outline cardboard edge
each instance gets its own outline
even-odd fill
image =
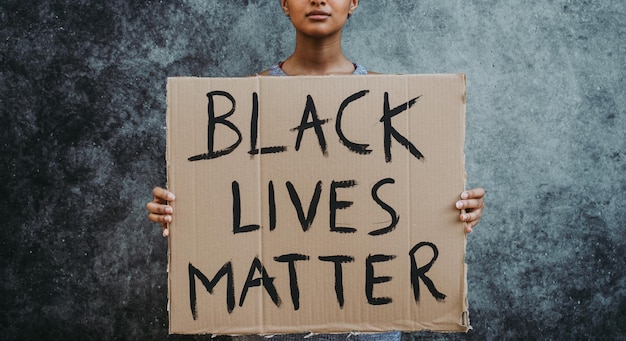
[[[451,325],[462,328],[433,329],[423,328],[414,330],[414,332],[425,331],[447,334],[466,332],[472,329],[469,318],[467,274],[468,267],[465,261],[466,256],[467,234],[464,239],[463,260],[464,277],[463,298],[464,296],[463,310],[460,317],[459,325],[453,324]],[[465,166],[465,150],[464,152],[466,133],[466,97],[467,93],[466,82],[466,75],[463,73],[451,74],[461,78],[463,82],[462,105],[463,124],[461,128],[461,134],[463,143],[461,147],[462,165],[464,177],[464,188],[466,188],[468,177]],[[289,334],[280,334],[268,332],[264,324],[262,324],[262,332],[253,334],[221,333],[215,333],[194,331],[182,333],[173,329],[170,323],[168,329],[170,335],[225,336],[256,335],[270,337]],[[171,132],[169,128],[170,124],[171,107],[170,98],[171,90],[176,79],[187,78],[196,78],[194,77],[168,77],[166,87],[167,92],[166,109],[166,139],[169,140]],[[171,323],[171,311],[170,307],[171,293],[172,288],[171,284],[172,280],[170,269],[171,257],[171,235],[168,239],[167,263],[168,285],[167,304],[168,320]],[[171,149],[166,145],[166,189],[169,185],[170,181],[170,171]],[[308,331],[306,337],[323,334],[337,334],[335,335],[347,334],[344,332],[312,332]],[[256,78],[257,87],[260,87],[261,78],[269,77],[257,74],[249,77]],[[375,334],[381,332],[349,332],[350,335],[369,334]],[[328,76],[298,76],[301,78],[325,78]],[[395,74],[389,75],[381,74],[384,76],[411,76],[411,74]],[[352,77],[380,77],[381,75],[363,75],[361,76],[349,76]],[[227,79],[232,77],[222,77],[222,79]]]
[[[467,189],[467,184],[468,176],[466,166],[466,157],[465,150],[467,118],[467,77],[465,73],[458,73],[457,75],[462,78],[463,85],[462,102],[462,111],[463,119],[462,132],[463,150],[461,150],[463,174],[464,178],[464,189]],[[464,238],[463,253],[464,281],[463,292],[463,311],[460,318],[461,318],[460,325],[466,328],[464,332],[467,332],[472,329],[470,322],[469,313],[468,290],[468,284],[467,280],[468,266],[466,262],[467,250],[467,233]]]
[[[170,307],[171,297],[172,279],[170,274],[171,254],[171,243],[170,238],[168,238],[167,257],[167,261],[166,270],[168,278],[167,303],[168,325],[168,333],[172,334],[173,332],[171,324],[171,311]],[[166,87],[166,124],[165,128],[166,132],[166,141],[170,140],[170,128],[169,130],[170,123],[171,105],[170,101],[171,87],[172,78],[168,76]],[[171,159],[170,152],[171,147],[166,142],[166,151],[165,155],[166,167],[166,188],[169,184],[170,170],[170,161]]]

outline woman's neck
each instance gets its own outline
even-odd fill
[[[342,74],[351,74],[354,70],[354,66],[343,54],[341,46],[341,34],[321,39],[306,36],[296,32],[296,46],[293,54],[284,61],[283,70],[289,75],[295,76],[302,75],[319,75]]]

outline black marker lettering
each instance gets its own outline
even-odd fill
[[[332,262],[334,263],[335,275],[335,289],[336,295],[340,308],[343,308],[344,304],[343,276],[342,273],[342,263],[346,263],[353,262],[354,258],[350,256],[342,255],[338,255],[334,256],[318,256],[319,260],[323,261]]]
[[[315,217],[321,194],[322,186],[322,182],[318,181],[312,198],[309,206],[308,213],[306,217],[304,215],[304,210],[300,199],[295,188],[291,182],[287,182],[286,185],[292,202],[296,211],[302,228],[305,233],[308,230],[312,224]]]
[[[409,150],[418,160],[424,157],[422,153],[407,139],[398,132],[392,125],[391,119],[395,116],[399,114],[413,106],[421,96],[419,96],[403,104],[392,109],[389,106],[389,96],[388,92],[384,92],[384,114],[379,121],[384,123],[384,145],[386,162],[391,162],[392,159],[391,154],[391,138],[392,136],[402,145]]]
[[[294,131],[298,129],[298,134],[295,148],[297,152],[300,148],[301,142],[305,129],[314,128],[320,146],[324,156],[327,156],[327,146],[323,131],[321,126],[329,121],[328,119],[322,120],[318,118],[314,102],[311,96],[307,94],[307,100],[300,126],[299,126],[290,130]],[[309,114],[312,118],[312,122],[308,122]]]
[[[268,186],[268,193],[269,211],[269,215],[270,231],[274,230],[276,226],[276,212],[275,193],[273,183],[272,181],[269,181]]]
[[[264,154],[285,152],[288,148],[285,146],[262,147],[260,151],[257,147],[258,131],[258,118],[259,114],[258,95],[256,92],[253,92],[253,97],[252,106],[253,104],[251,119],[251,126],[250,130],[251,136],[250,145],[250,149],[248,153],[253,156],[259,154]]]
[[[349,201],[337,201],[337,197],[336,188],[348,188],[353,187],[357,184],[355,180],[348,180],[346,181],[332,181],[330,191],[330,230],[334,232],[345,233],[352,233],[356,232],[356,229],[351,227],[340,227],[336,226],[336,211],[339,209],[345,209],[352,206],[353,202]]]
[[[288,263],[289,269],[290,285],[290,289],[292,300],[294,306],[294,310],[299,310],[300,305],[299,298],[299,290],[296,270],[295,267],[295,262],[303,260],[309,260],[309,256],[304,255],[300,254],[286,254],[278,257],[274,257],[275,261],[280,262],[284,262]]]
[[[380,199],[377,192],[380,187],[385,184],[391,184],[395,183],[394,179],[390,178],[386,178],[377,182],[372,188],[371,193],[372,197],[376,203],[380,205],[384,210],[388,212],[391,218],[391,222],[390,225],[384,228],[369,232],[369,235],[376,236],[388,233],[395,229],[399,221],[399,217],[393,208],[384,202]]]
[[[227,262],[217,273],[212,280],[208,280],[208,278],[190,263],[188,264],[189,282],[190,306],[193,319],[196,320],[198,316],[196,304],[196,291],[195,278],[199,279],[209,294],[213,294],[213,289],[223,276],[227,276],[227,289],[226,296],[228,313],[232,313],[235,305],[233,270],[231,262]]]
[[[256,256],[252,263],[244,286],[242,292],[239,303],[239,306],[242,307],[249,288],[254,287],[258,287],[263,286],[276,306],[280,308],[281,302],[275,287],[273,283],[275,277],[269,277],[269,276],[260,260]],[[257,270],[261,274],[260,278],[252,278]]]
[[[430,270],[435,261],[438,257],[438,250],[436,246],[429,242],[421,242],[417,244],[410,250],[409,255],[411,259],[411,282],[416,303],[419,302],[420,296],[419,279],[421,278],[434,298],[439,301],[443,301],[446,297],[446,295],[438,291],[431,279],[426,276],[426,272]],[[417,250],[425,246],[427,246],[431,248],[433,252],[433,256],[429,263],[423,266],[418,268],[414,253],[415,254]]]
[[[252,224],[244,226],[241,226],[241,205],[239,185],[237,181],[233,181],[231,187],[232,187],[233,205],[233,232],[234,234],[254,231],[260,229],[260,225]]]
[[[335,127],[339,138],[342,144],[352,151],[358,154],[365,155],[370,154],[373,150],[367,149],[370,144],[358,144],[351,141],[346,138],[341,128],[341,124],[344,110],[350,103],[366,95],[370,90],[363,90],[350,96],[343,101],[340,106],[337,114]]]
[[[214,91],[207,93],[208,101],[208,153],[193,156],[187,159],[190,161],[195,161],[208,159],[212,159],[229,154],[237,148],[242,141],[242,134],[234,124],[226,119],[232,115],[235,112],[236,104],[234,97],[229,93],[224,91]],[[237,134],[238,138],[236,142],[230,146],[222,150],[214,151],[215,140],[215,129],[217,124],[223,124],[229,128]],[[221,116],[215,117],[214,96],[222,96],[227,98],[232,104],[231,110],[227,113]]]
[[[393,255],[386,255],[378,254],[376,255],[369,255],[366,261],[366,288],[365,288],[367,299],[369,304],[374,305],[381,305],[388,304],[392,302],[392,298],[388,297],[374,297],[373,292],[374,284],[382,283],[391,281],[392,277],[388,276],[376,277],[374,276],[374,272],[373,263],[390,261],[396,257]]]

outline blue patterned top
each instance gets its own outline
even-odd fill
[[[269,71],[269,75],[272,76],[288,76],[283,70],[281,66],[282,66],[283,61],[270,67]],[[355,68],[355,69],[352,74],[353,75],[367,75],[368,73],[366,68],[358,64],[354,64]]]

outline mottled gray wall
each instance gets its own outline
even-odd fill
[[[117,339],[163,339],[167,337],[166,243],[158,226],[148,223],[144,207],[152,186],[165,183],[165,84],[167,76],[245,76],[261,70],[291,53],[294,33],[276,0],[220,1],[41,1],[1,0],[0,5],[0,95],[2,163],[0,167],[0,260],[1,268],[0,339]],[[346,27],[343,45],[350,59],[384,73],[466,73],[468,81],[467,165],[470,186],[483,185],[488,191],[486,216],[468,242],[470,316],[474,329],[470,333],[447,335],[445,339],[572,338],[626,339],[626,178],[626,80],[626,4],[621,0],[586,1],[580,0],[474,0],[364,0]]]

